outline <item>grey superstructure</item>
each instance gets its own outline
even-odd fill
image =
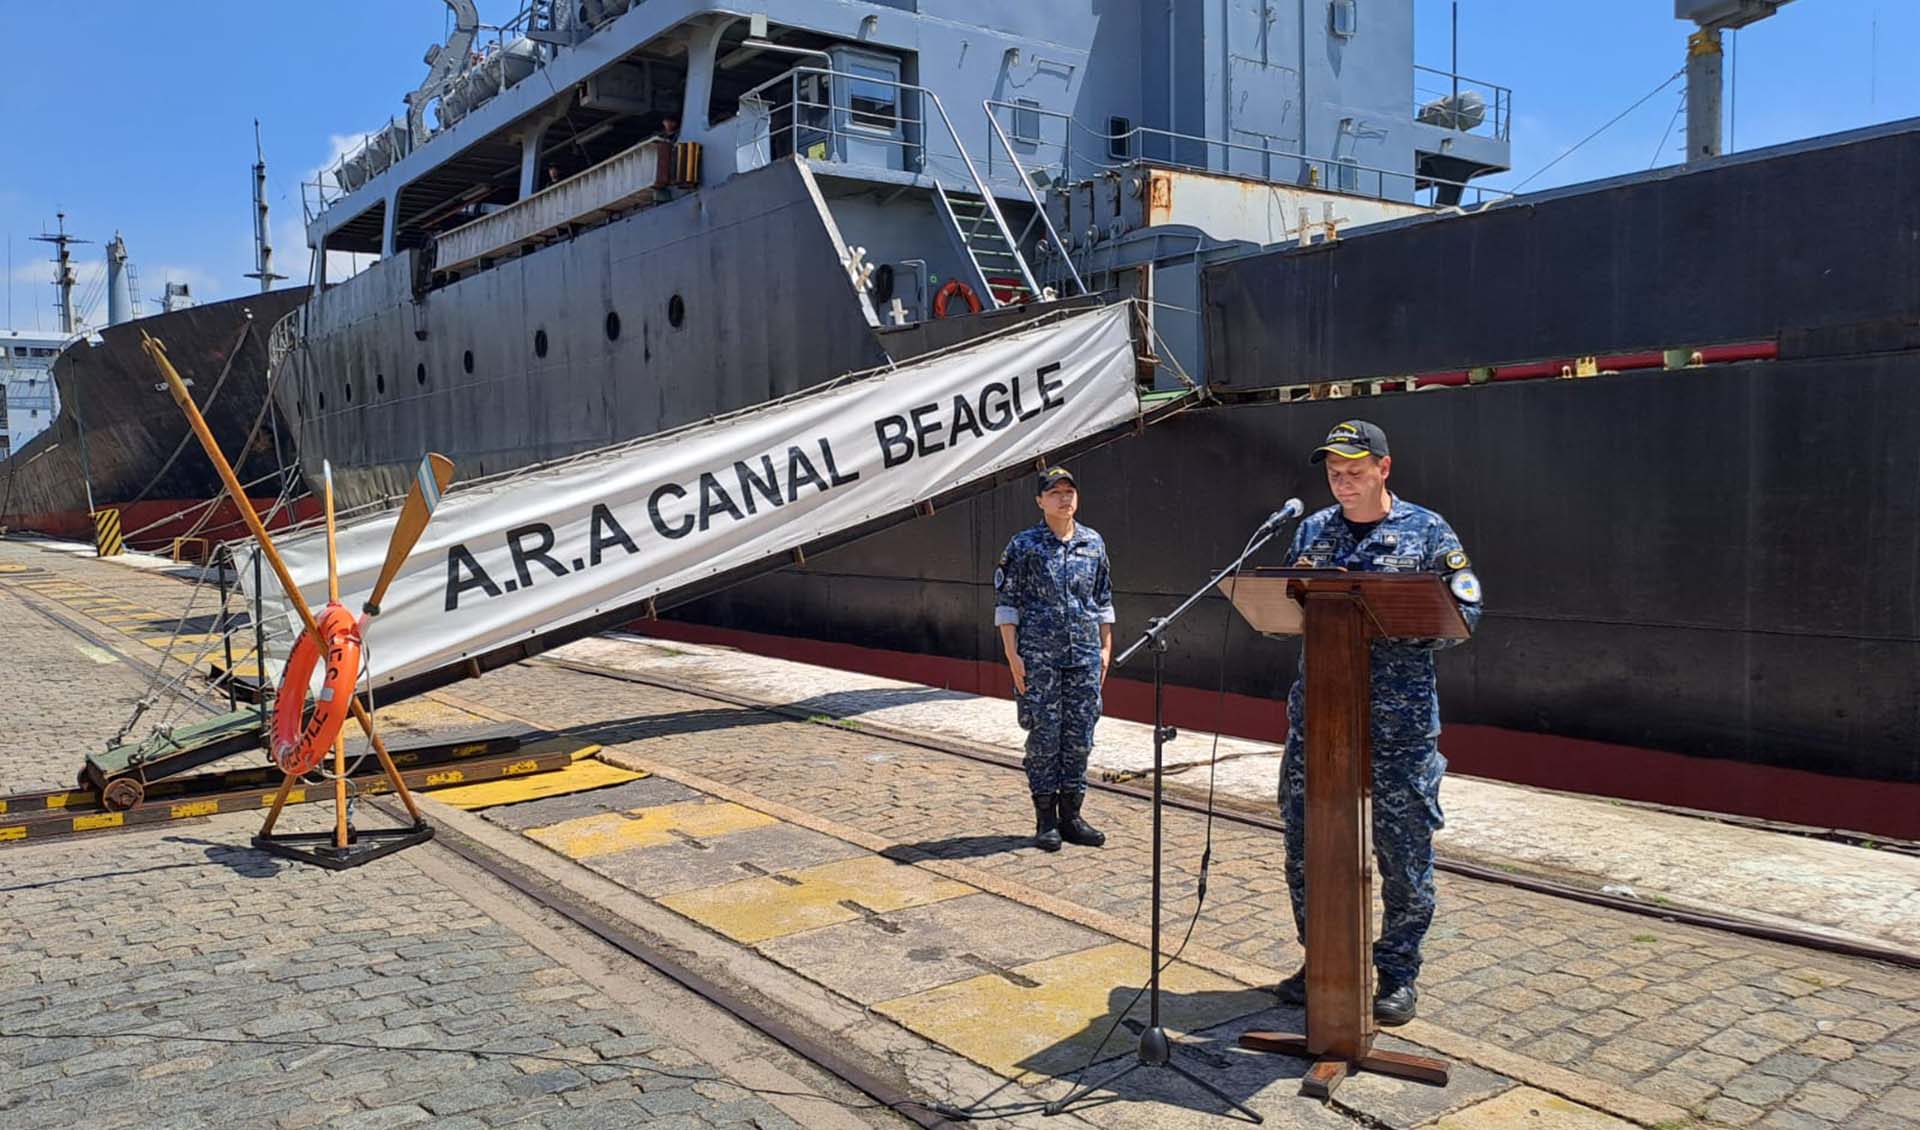
[[[1505,89],[1414,66],[1411,6],[1333,0],[1057,3],[798,0],[727,6],[690,0],[533,4],[501,30],[482,29],[471,0],[447,0],[455,30],[397,117],[308,190],[310,246],[379,257],[351,279],[327,278],[324,254],[297,329],[292,378],[276,386],[308,471],[331,458],[350,504],[395,491],[425,448],[452,454],[464,475],[489,474],[729,410],[975,332],[966,315],[979,303],[984,323],[1082,292],[1150,298],[1143,380],[1202,377],[1196,278],[1204,262],[1274,243],[1326,239],[1345,227],[1482,200],[1468,180],[1507,167],[1511,101]]]

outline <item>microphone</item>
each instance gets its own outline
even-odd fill
[[[1296,497],[1287,499],[1281,510],[1272,513],[1263,524],[1258,533],[1262,535],[1277,532],[1282,525],[1290,519],[1299,517],[1304,511],[1304,506],[1301,500]]]

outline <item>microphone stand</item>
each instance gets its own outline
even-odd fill
[[[1117,657],[1112,666],[1121,667],[1145,647],[1152,655],[1154,697],[1153,754],[1151,945],[1148,1026],[1140,1035],[1135,1060],[1094,1082],[1079,1084],[1065,1096],[1044,1106],[1044,1115],[1060,1115],[1073,1104],[1099,1090],[1103,1090],[1143,1066],[1168,1069],[1216,1097],[1257,1124],[1263,1123],[1263,1117],[1172,1058],[1175,1045],[1162,1026],[1160,990],[1161,959],[1163,756],[1164,743],[1176,735],[1174,728],[1164,725],[1164,656],[1168,646],[1163,635],[1168,627],[1224,578],[1236,574],[1244,562],[1277,535],[1284,522],[1268,519],[1238,558],[1214,575],[1168,615],[1150,620],[1144,634]]]

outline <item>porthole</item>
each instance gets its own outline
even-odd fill
[[[609,311],[604,322],[606,338],[611,342],[619,339],[621,327],[620,319],[617,311]]]
[[[668,305],[668,319],[671,326],[677,329],[682,325],[685,313],[685,304],[680,294],[675,294],[670,299]]]
[[[376,373],[376,393],[382,395],[386,392],[385,385],[384,373]]]
[[[427,381],[427,373],[425,363],[419,363],[416,367],[416,378],[417,384],[424,386]]]
[[[463,360],[463,368],[465,373],[472,374],[474,370],[474,359],[472,350],[464,351]]]
[[[538,329],[534,336],[534,350],[536,357],[544,359],[548,353],[548,339],[545,329]]]

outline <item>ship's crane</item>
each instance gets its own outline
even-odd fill
[[[1718,157],[1722,153],[1721,132],[1722,106],[1722,31],[1741,28],[1775,14],[1788,0],[1675,0],[1675,18],[1693,22],[1698,29],[1688,37],[1687,74],[1687,163]]]

